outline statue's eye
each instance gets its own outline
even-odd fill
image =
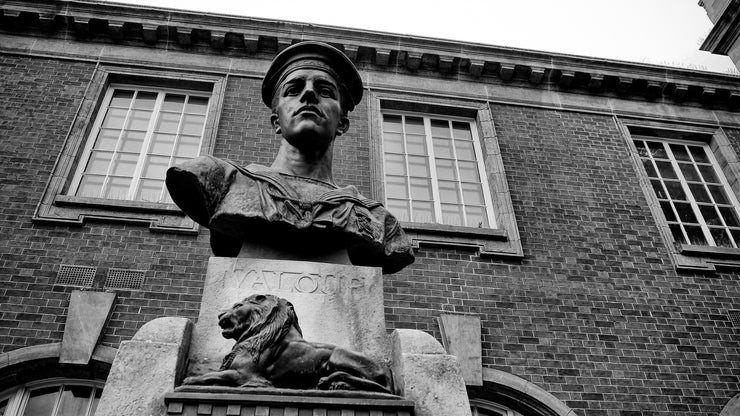
[[[300,89],[296,86],[289,86],[285,88],[284,94],[287,96],[294,96],[299,94],[300,93]]]
[[[263,295],[259,295],[254,298],[254,300],[257,302],[262,302],[267,298]]]
[[[334,92],[332,89],[328,88],[321,88],[319,91],[319,95],[323,97],[330,98],[334,98]]]

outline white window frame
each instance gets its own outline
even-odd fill
[[[703,142],[659,137],[636,134],[631,135],[633,142],[637,140],[657,142],[669,144],[678,144],[702,147],[709,160],[716,175],[724,191],[738,218],[740,218],[740,206],[735,194],[731,188],[724,173],[711,148],[708,143]],[[719,247],[714,240],[706,221],[700,211],[699,205],[689,187],[686,179],[670,146],[664,146],[667,155],[690,205],[700,227],[703,235],[708,244],[706,245],[698,245],[692,244],[682,226],[682,232],[684,235],[685,245],[696,246],[700,246]],[[653,162],[653,168],[660,177],[660,172]],[[735,241],[736,248],[740,248],[740,241]],[[678,214],[674,209],[674,216],[678,219]],[[720,217],[724,227],[726,227],[724,219]],[[716,206],[715,201],[711,206]],[[667,222],[664,214],[663,219]],[[669,199],[673,202],[673,197]],[[709,196],[713,199],[711,193]],[[675,239],[671,232],[671,236]],[[656,199],[659,197],[655,195]]]
[[[381,113],[381,126],[386,115],[401,116],[403,133],[405,142],[405,116],[416,117],[423,119],[425,134],[425,143],[427,147],[427,158],[432,184],[432,195],[436,221],[432,224],[441,224],[442,214],[439,186],[436,169],[434,149],[431,128],[431,119],[440,119],[448,121],[466,123],[470,126],[474,152],[480,178],[488,223],[488,228],[497,228],[491,195],[484,163],[484,157],[479,139],[477,125],[474,119],[429,113],[421,113],[383,109]],[[383,157],[383,183],[386,184],[385,164],[384,155],[386,154],[384,133],[381,128],[381,146]],[[411,195],[408,162],[409,157],[404,157],[409,200],[411,202]],[[462,189],[460,185],[459,190],[463,208],[463,222],[467,223],[464,200],[462,193]],[[452,145],[453,160],[458,161],[455,146]],[[383,199],[387,206],[387,192]],[[417,223],[410,216],[410,222]],[[457,183],[460,184],[459,171]],[[409,210],[412,217],[414,210]],[[403,155],[408,156],[408,152]]]
[[[149,150],[165,96],[169,93],[184,95],[188,98],[192,96],[208,98],[208,105],[204,114],[204,121],[207,117],[213,106],[212,94],[206,92],[194,90],[165,88],[136,84],[115,83],[107,86],[107,91],[100,107],[97,112],[93,127],[85,142],[81,158],[67,194],[74,197],[77,193],[86,167],[89,161],[92,151],[111,101],[114,91],[119,89],[153,92],[158,94],[147,129],[142,146],[132,178],[132,182],[126,198],[115,198],[116,200],[139,201],[135,197],[139,190],[144,162]],[[202,152],[206,123],[205,120],[200,132],[200,140],[196,156]],[[166,193],[166,188],[163,188],[158,199],[155,203],[172,203]],[[108,182],[113,164],[111,162],[106,173],[102,189],[105,189]],[[173,145],[173,152],[170,156],[169,166],[171,167],[175,149]],[[178,125],[178,132],[182,125],[183,119],[182,113]],[[131,114],[129,106],[129,112],[123,124],[125,126]],[[101,196],[100,199],[109,199]]]
[[[487,410],[499,413],[505,416],[523,416],[522,414],[505,406],[492,402],[486,400],[478,399],[470,399],[469,401],[470,403],[472,416],[479,416],[480,414],[479,409]]]
[[[57,387],[61,390],[66,386],[80,386],[93,387],[86,412],[86,416],[94,416],[91,413],[91,408],[96,390],[102,391],[105,383],[102,381],[82,379],[58,378],[51,378],[32,382],[19,386],[8,389],[0,393],[0,400],[9,399],[7,407],[4,416],[22,416],[27,406],[31,391],[39,388],[52,387]],[[59,408],[61,401],[62,395],[59,393],[52,411],[52,415],[55,415]]]

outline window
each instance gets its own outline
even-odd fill
[[[684,245],[692,245],[735,248],[740,247],[740,221],[738,217],[737,202],[707,143],[663,139],[636,135],[632,135],[634,143],[661,209],[675,242]]]
[[[38,223],[79,226],[91,220],[146,225],[153,232],[198,234],[198,225],[184,214],[171,201],[164,185],[165,173],[169,166],[202,154],[210,154],[213,148],[225,89],[225,76],[135,67],[127,68],[102,64],[97,67],[70,127],[55,166],[33,218]]]
[[[488,185],[482,162],[483,158],[477,135],[477,129],[473,120],[384,112],[382,116],[382,127],[386,207],[401,221],[421,223],[436,223],[445,225],[484,228],[496,228]]]
[[[103,383],[89,380],[61,379],[53,379],[28,384],[12,389],[0,394],[0,416],[93,416],[102,394]]]
[[[164,183],[165,173],[168,168],[198,155],[200,151],[209,99],[207,95],[182,91],[110,85],[85,149],[69,194],[82,197],[158,202],[171,202]]]
[[[522,416],[522,414],[502,405],[488,401],[479,399],[472,399],[470,400],[472,416]]]

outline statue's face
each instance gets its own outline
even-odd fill
[[[300,69],[289,74],[276,90],[277,102],[272,119],[273,123],[288,142],[299,150],[312,151],[326,149],[334,139],[336,135],[344,132],[348,125],[348,121],[341,107],[340,98],[340,90],[336,81],[332,76],[323,71],[315,69]]]

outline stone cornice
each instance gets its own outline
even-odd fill
[[[740,77],[699,71],[478,44],[300,23],[280,21],[78,0],[66,1],[37,0],[33,2],[7,0],[1,4],[0,30],[10,33],[57,37],[70,35],[82,42],[99,42],[157,48],[269,59],[287,46],[301,40],[324,40],[343,50],[361,69],[426,75],[434,77],[516,83],[533,88],[561,89],[565,91],[588,94],[610,95],[650,101],[655,100],[723,108],[737,108],[740,104]]]
[[[727,55],[740,36],[740,0],[732,0],[727,6],[699,49],[711,52],[715,54],[720,54]]]

